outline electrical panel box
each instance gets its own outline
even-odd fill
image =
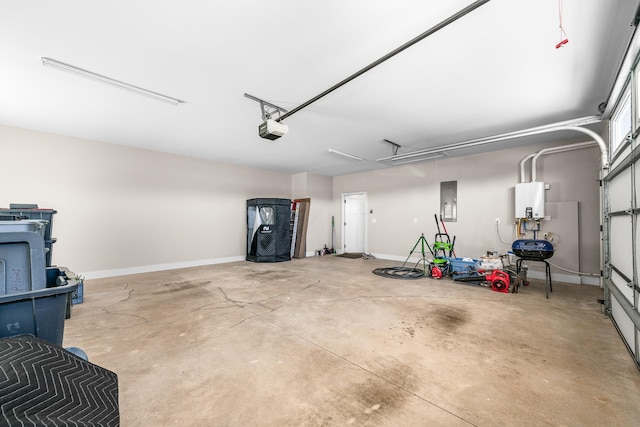
[[[515,218],[532,219],[544,219],[545,215],[544,207],[545,203],[545,182],[531,182],[527,183],[518,183],[515,187]]]
[[[443,221],[448,221],[453,222],[457,221],[457,181],[440,182],[440,215]]]

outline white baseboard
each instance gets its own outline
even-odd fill
[[[227,263],[246,260],[244,256],[236,256],[230,257],[162,264],[107,270],[85,272],[78,274],[87,279],[96,279],[153,272]],[[581,276],[570,274],[564,274],[552,273],[552,281],[559,282],[589,285],[600,286],[600,278],[591,276]],[[379,259],[402,262],[408,258],[399,256],[373,253],[372,255]],[[544,271],[528,270],[527,275],[530,278],[545,280],[546,276]],[[422,264],[422,258],[412,257],[407,262],[408,266],[413,267],[418,263]],[[315,256],[315,252],[306,252],[307,257]]]
[[[403,263],[406,261],[408,267],[412,267],[416,266],[418,267],[422,266],[423,262],[422,257],[418,257],[414,256],[407,258],[407,256],[400,256],[383,254],[373,253],[372,254],[375,258],[380,259],[400,262]],[[427,264],[432,258],[426,258]]]
[[[379,259],[395,261],[404,262],[407,258],[406,256],[404,257],[392,255],[373,253],[371,254],[378,259]],[[422,258],[412,258],[407,262],[412,264],[413,265],[417,263]]]
[[[600,277],[588,276],[581,276],[572,274],[552,273],[551,276],[552,282],[562,282],[567,283],[600,286]],[[540,271],[528,270],[527,277],[530,278],[545,280],[546,278],[546,271]]]
[[[227,263],[246,260],[244,256],[237,256],[235,257],[231,257],[181,262],[134,267],[118,269],[85,272],[78,274],[87,279],[95,279],[145,273],[170,270],[177,269]]]

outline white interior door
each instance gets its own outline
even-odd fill
[[[366,224],[365,220],[366,202],[366,193],[360,193],[356,194],[348,194],[343,196],[343,203],[344,207],[343,216],[344,220],[343,225],[344,252],[366,252],[366,246],[365,239],[366,233],[365,228]]]

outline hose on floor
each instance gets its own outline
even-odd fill
[[[384,277],[398,279],[418,279],[422,278],[426,276],[425,272],[422,269],[400,266],[398,267],[383,267],[372,270],[374,274]]]

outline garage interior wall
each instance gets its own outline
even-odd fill
[[[368,199],[367,225],[368,233],[368,251],[381,258],[404,261],[423,232],[428,242],[432,242],[437,231],[434,215],[440,213],[440,181],[457,181],[457,222],[445,222],[449,235],[456,235],[455,250],[457,256],[476,258],[491,250],[503,254],[510,250],[512,241],[516,239],[514,223],[514,187],[519,181],[519,164],[524,157],[552,145],[533,145],[487,153],[432,161],[334,178],[334,210],[340,209],[340,194],[366,191]],[[547,209],[557,213],[556,203],[573,202],[579,208],[574,217],[543,221],[542,231],[552,231],[556,238],[555,246],[556,252],[550,261],[561,267],[598,274],[600,270],[599,170],[600,152],[596,145],[585,149],[542,156],[538,162],[537,180],[548,183],[550,187],[546,192]],[[552,268],[553,279],[575,283],[599,284],[597,277],[581,277]],[[544,264],[532,263],[529,267],[531,272],[542,271]],[[502,220],[499,228],[503,244],[496,231],[495,218]],[[577,252],[569,247],[569,241],[577,245]]]
[[[489,250],[505,254],[514,238],[514,186],[519,180],[519,165],[523,157],[554,144],[525,146],[488,153],[413,164],[332,178],[304,172],[293,175],[190,158],[5,126],[0,126],[4,155],[13,161],[4,163],[5,178],[0,195],[0,207],[8,207],[10,203],[37,203],[40,207],[57,209],[52,235],[59,240],[53,246],[53,262],[92,278],[242,260],[245,256],[246,200],[253,197],[311,198],[307,251],[308,257],[331,242],[331,216],[336,217],[335,244],[339,251],[342,193],[367,192],[367,227],[367,251],[381,258],[403,261],[422,233],[431,242],[436,231],[434,214],[439,212],[440,182],[456,180],[458,188],[458,222],[446,223],[449,233],[456,236],[456,255],[477,257]],[[576,242],[579,256],[576,261],[580,271],[595,273],[600,271],[599,199],[599,150],[595,147],[545,156],[538,163],[538,179],[551,185],[545,196],[548,203],[574,202],[578,212],[566,222],[573,224],[576,232],[556,228],[560,223],[553,220],[543,225],[543,230],[552,231],[558,238],[553,262],[568,269],[569,241]],[[555,280],[598,284],[593,280],[554,270]],[[495,218],[501,218],[500,231],[503,244],[496,233]]]
[[[246,199],[258,197],[291,198],[291,175],[213,162],[9,127],[0,126],[0,133],[5,159],[3,171],[5,177],[0,194],[0,207],[8,207],[10,203],[37,203],[39,207],[56,209],[52,235],[58,239],[53,246],[52,262],[92,278],[159,270],[229,261],[244,260],[246,253]]]

